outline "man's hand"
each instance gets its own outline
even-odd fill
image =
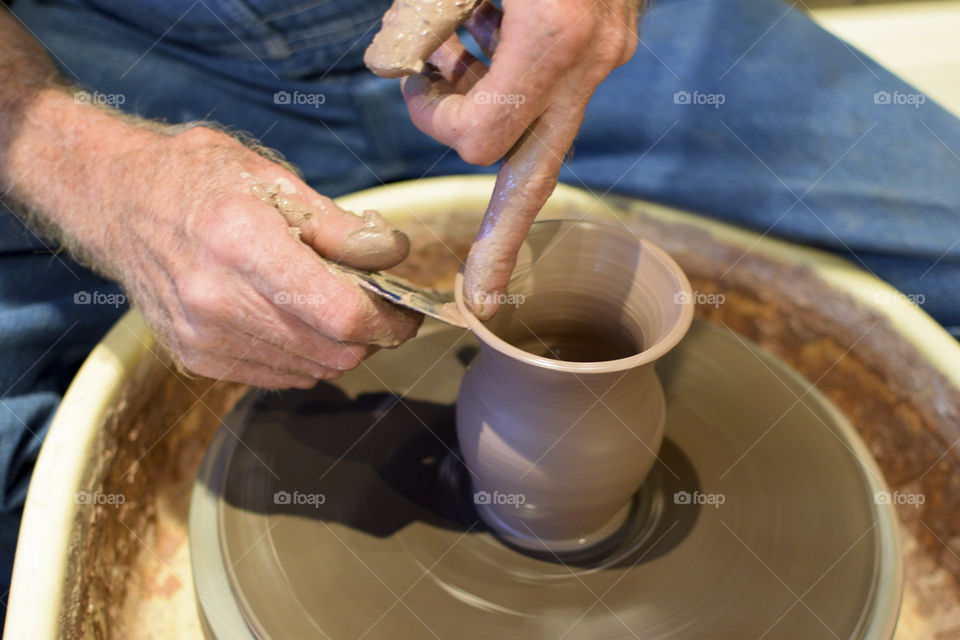
[[[16,199],[32,220],[97,269],[121,281],[158,336],[187,369],[203,375],[270,388],[309,387],[353,367],[380,346],[394,346],[415,334],[420,317],[376,299],[331,271],[320,256],[364,269],[386,268],[405,258],[409,241],[370,212],[361,217],[342,211],[312,190],[289,171],[225,134],[199,127],[177,133],[159,124],[141,121],[89,105],[58,83],[56,71],[45,52],[4,10],[0,11],[0,137],[0,194]]]
[[[504,0],[502,14],[487,0],[465,24],[486,51],[493,53],[489,69],[465,50],[455,34],[430,57],[426,73],[406,77],[402,87],[412,121],[426,134],[454,148],[466,162],[487,165],[507,156],[483,225],[468,258],[466,273],[467,301],[483,320],[492,316],[497,307],[498,293],[507,285],[519,249],[531,223],[555,187],[562,162],[579,130],[586,106],[599,83],[615,68],[631,58],[637,46],[638,1],[630,0]]]
[[[120,177],[117,187],[126,192],[113,211],[105,212],[108,231],[101,261],[121,280],[153,328],[189,370],[209,377],[236,380],[263,387],[312,387],[318,379],[332,379],[357,365],[379,346],[395,346],[414,335],[419,323],[415,315],[371,296],[329,268],[318,255],[364,269],[383,269],[405,258],[409,241],[371,212],[362,217],[341,210],[282,167],[257,154],[229,136],[206,128],[194,128],[115,158],[114,174]]]

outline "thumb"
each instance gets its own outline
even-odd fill
[[[383,270],[395,265],[405,259],[409,251],[409,239],[402,231],[388,224],[378,212],[371,210],[365,211],[360,215],[340,208],[330,199],[310,191],[309,195],[299,193],[285,194],[277,184],[256,184],[253,189],[255,195],[278,210],[291,228],[303,242],[329,260],[363,270]]]

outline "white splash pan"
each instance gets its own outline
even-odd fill
[[[119,394],[143,358],[152,356],[155,340],[137,311],[128,312],[89,355],[64,397],[39,456],[28,495],[16,558],[4,639],[54,640],[58,637],[63,605],[65,579],[69,572],[83,569],[66,565],[78,506],[75,500],[88,467],[96,436]],[[685,212],[654,205],[645,205],[644,212],[666,222],[697,227],[710,233],[717,240],[789,264],[804,265],[816,272],[828,285],[857,299],[863,306],[888,318],[895,328],[960,389],[960,345],[920,308],[909,303],[880,305],[877,300],[901,299],[894,288],[846,261],[825,253],[782,242]],[[353,194],[337,200],[344,207],[356,210],[377,209],[390,219],[401,220],[425,211],[483,211],[491,194],[493,176],[456,176],[393,184]],[[545,208],[541,217],[565,217],[588,210],[601,215],[614,212],[610,205],[581,190],[560,185]]]

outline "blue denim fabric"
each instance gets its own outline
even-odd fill
[[[777,0],[659,0],[645,19],[641,46],[632,61],[612,74],[593,97],[574,155],[564,166],[562,180],[601,193],[610,190],[675,205],[777,236],[844,254],[908,293],[925,296],[924,308],[955,334],[960,334],[960,298],[954,295],[960,276],[960,121],[929,100],[917,105],[916,90]],[[298,165],[313,188],[332,196],[385,182],[458,172],[489,171],[466,165],[447,149],[416,131],[409,121],[396,82],[376,78],[363,70],[361,57],[389,0],[161,0],[119,3],[102,0],[17,0],[13,9],[58,58],[67,76],[88,89],[126,97],[122,109],[175,123],[205,118],[251,133]],[[4,351],[4,369],[18,374],[81,313],[90,330],[70,333],[88,349],[118,315],[114,309],[83,309],[63,303],[73,287],[107,287],[103,282],[37,279],[50,256],[28,261],[15,251],[18,243],[0,238],[5,287],[0,303],[0,339],[15,346]],[[0,416],[0,469],[7,526],[14,528],[23,482],[28,477],[36,447],[18,420]],[[59,391],[40,367],[3,400],[42,432]],[[34,398],[38,384],[54,395]]]

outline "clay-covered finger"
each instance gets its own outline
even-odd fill
[[[318,194],[304,184],[288,179],[279,179],[272,182],[255,181],[250,188],[256,196],[277,210],[285,219],[288,225],[298,233],[300,239],[328,259],[360,269],[371,270],[386,269],[402,261],[409,252],[409,240],[403,232],[386,222],[378,212],[370,210],[357,214],[341,209],[330,199]]]
[[[423,72],[425,60],[451,36],[477,6],[479,0],[396,0],[384,16],[382,26],[364,54],[364,62],[369,69],[382,77],[394,78]]]
[[[489,320],[499,307],[501,296],[509,282],[519,250],[533,221],[555,188],[565,155],[573,141],[583,115],[582,107],[578,114],[548,112],[527,132],[507,157],[498,174],[492,198],[466,261],[464,283],[467,306],[482,320]]]

